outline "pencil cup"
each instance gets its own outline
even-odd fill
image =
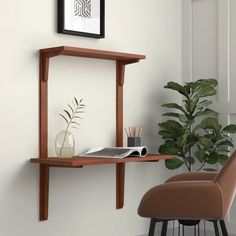
[[[128,142],[128,147],[142,146],[141,145],[141,137],[128,137],[128,138],[127,142],[128,140],[127,144]]]

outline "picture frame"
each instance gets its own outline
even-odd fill
[[[105,0],[58,0],[58,33],[87,37],[98,38],[105,38]]]

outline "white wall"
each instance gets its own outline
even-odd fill
[[[56,34],[56,1],[41,0],[7,1],[0,0],[0,40],[1,82],[0,105],[1,109],[0,124],[1,156],[0,175],[0,236],[7,236],[89,236],[94,235],[131,236],[143,234],[147,231],[147,220],[138,217],[136,212],[140,199],[146,190],[156,184],[163,182],[166,176],[173,173],[166,170],[163,163],[155,164],[128,164],[126,169],[125,208],[121,210],[115,210],[115,165],[88,167],[81,169],[52,168],[50,174],[49,220],[45,222],[38,222],[38,166],[29,162],[29,158],[38,157],[38,102],[38,76],[39,72],[38,49],[54,46],[64,45],[93,48],[143,54],[147,55],[147,60],[127,67],[125,84],[124,107],[125,114],[124,125],[143,125],[143,142],[153,151],[157,151],[159,140],[157,123],[162,119],[160,105],[168,100],[174,100],[173,94],[164,92],[163,85],[170,80],[181,81],[181,0],[151,0],[147,1],[135,0],[106,0],[106,38],[101,40]],[[64,126],[58,114],[74,95],[83,98],[87,106],[81,129],[75,135],[78,153],[93,145],[114,145],[115,117],[115,67],[114,62],[65,57],[58,57],[51,60],[49,84],[49,136],[50,154],[54,155],[53,144],[55,136]]]

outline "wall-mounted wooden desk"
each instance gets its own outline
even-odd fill
[[[50,167],[63,167],[80,168],[87,165],[110,164],[116,164],[116,189],[117,193],[116,206],[117,209],[122,208],[124,204],[124,190],[125,168],[125,162],[149,162],[172,158],[170,155],[165,155],[151,154],[147,157],[143,158],[138,158],[130,157],[122,159],[87,158],[81,157],[76,157],[67,159],[48,157],[48,81],[49,61],[51,57],[60,56],[58,55],[73,56],[108,60],[112,60],[116,62],[116,147],[123,147],[123,96],[124,74],[126,65],[139,62],[139,60],[147,58],[144,55],[132,54],[99,50],[63,46],[59,47],[55,47],[40,50],[40,138],[40,149],[39,158],[31,159],[31,162],[40,164],[40,210],[39,214],[40,220],[48,220],[48,207],[49,185],[49,173]]]

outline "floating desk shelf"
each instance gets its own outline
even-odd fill
[[[49,173],[50,167],[62,167],[79,168],[90,165],[107,164],[116,164],[116,208],[118,209],[123,207],[124,203],[124,192],[125,170],[125,162],[151,162],[163,159],[169,159],[173,157],[170,155],[149,154],[146,158],[138,157],[140,158],[131,157],[120,159],[106,158],[83,158],[85,157],[64,158],[48,157],[48,80],[49,62],[50,58],[61,55],[72,56],[110,60],[114,60],[116,63],[116,147],[123,147],[123,91],[124,79],[125,65],[139,62],[139,60],[147,58],[144,55],[132,54],[99,50],[62,46],[60,47],[55,47],[40,50],[40,138],[39,136],[40,142],[39,144],[40,148],[40,158],[34,158],[30,161],[40,165],[40,185],[39,189],[40,199],[40,206],[39,217],[41,221],[48,219],[48,208],[49,186]]]
[[[171,159],[172,157],[171,155],[151,154],[150,154],[145,157],[136,157],[116,158],[108,158],[88,157],[79,157],[81,156],[70,158],[64,158],[52,157],[44,159],[42,158],[35,158],[31,159],[31,163],[35,163],[47,165],[51,167],[63,167],[80,168],[86,166],[104,164],[114,164],[118,163],[135,162],[156,162],[163,159]]]

